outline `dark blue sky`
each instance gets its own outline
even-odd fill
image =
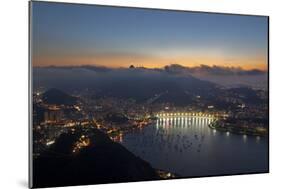
[[[132,63],[140,64],[149,67],[160,67],[172,63],[177,63],[188,66],[193,66],[197,64],[201,64],[233,66],[245,66],[245,68],[258,68],[267,67],[267,17],[230,15],[187,12],[144,9],[110,7],[52,3],[40,2],[32,2],[32,24],[34,64],[38,66],[53,65],[93,64],[116,67],[121,66],[126,66]]]

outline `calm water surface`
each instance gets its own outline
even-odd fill
[[[156,124],[147,127],[141,130],[135,131],[124,136],[122,143],[125,147],[136,155],[147,161],[155,168],[171,171],[181,176],[188,177],[196,176],[213,175],[257,172],[266,172],[268,168],[268,143],[267,138],[262,138],[251,136],[246,136],[220,132],[210,129],[207,125],[212,121],[207,118],[183,117],[185,118],[176,118],[162,119],[158,120]]]

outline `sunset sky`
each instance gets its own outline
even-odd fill
[[[38,2],[33,2],[32,11],[32,50],[33,66],[48,66],[53,65],[57,66],[78,65],[94,65],[110,67],[127,67],[130,65],[141,66],[150,68],[163,67],[170,64],[179,64],[185,66],[198,66],[202,64],[210,65],[229,66],[241,67],[245,69],[267,69],[267,17],[255,16],[246,16],[200,13],[142,9],[123,8],[66,4],[61,4]]]

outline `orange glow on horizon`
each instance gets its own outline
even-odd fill
[[[33,59],[33,66],[45,67],[48,66],[75,66],[90,65],[107,67],[112,68],[128,68],[130,65],[134,65],[135,67],[156,68],[162,68],[168,65],[174,64],[178,64],[187,67],[197,67],[201,65],[213,66],[234,67],[240,67],[245,70],[257,69],[265,71],[268,69],[267,58],[263,56],[248,57],[226,58],[221,56],[213,57],[209,56],[177,57],[173,57],[169,58],[165,57],[157,57],[141,56],[137,57],[129,56],[89,56],[77,57],[79,56],[71,57],[38,57],[34,56]]]

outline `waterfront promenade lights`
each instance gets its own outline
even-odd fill
[[[216,117],[217,114],[212,115],[212,114],[195,113],[190,113],[184,112],[182,113],[158,113],[154,115],[157,117],[176,117],[174,118],[181,117],[195,117],[199,118],[200,117],[210,119],[214,119],[212,118]]]

